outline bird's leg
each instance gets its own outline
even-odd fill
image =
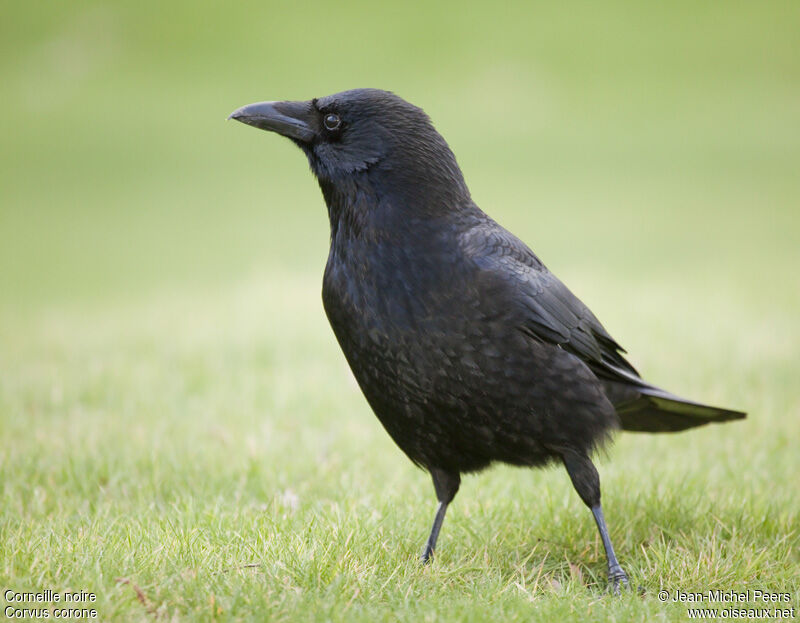
[[[626,574],[620,565],[616,557],[605,522],[601,506],[598,502],[597,506],[592,506],[591,510],[594,516],[606,554],[608,563],[608,574],[609,580],[615,593],[619,595],[620,587],[620,583],[623,587],[628,588],[628,579]]]
[[[608,563],[608,575],[611,587],[615,594],[619,594],[621,586],[628,589],[628,579],[617,559],[612,545],[604,518],[600,501],[600,486],[598,473],[590,459],[584,454],[571,451],[562,455],[563,461],[574,486],[580,497],[591,510],[595,519],[606,554]]]
[[[428,563],[432,557],[438,537],[445,515],[447,507],[457,493],[460,483],[460,474],[436,468],[430,470],[432,476],[437,498],[439,502],[430,534],[426,543],[424,551],[422,555],[422,563]]]
[[[422,556],[422,562],[425,563],[429,562],[432,557],[444,518],[448,504],[443,502],[439,502],[430,534],[427,540]]]

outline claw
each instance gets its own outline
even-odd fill
[[[608,578],[609,576],[610,589],[614,595],[619,596],[621,595],[621,588],[629,591],[630,587],[628,578],[626,574],[620,566],[618,565],[609,568]]]

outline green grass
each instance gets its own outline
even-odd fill
[[[800,391],[800,278],[800,87],[799,6],[795,3],[628,5],[624,3],[463,8],[424,4],[401,11],[364,5],[211,5],[75,2],[40,8],[19,3],[5,8],[0,25],[0,163],[0,590],[93,591],[101,620],[686,620],[686,604],[660,603],[658,590],[759,589],[791,593],[795,609],[800,601]],[[385,434],[358,391],[326,323],[318,291],[328,243],[324,206],[300,153],[279,138],[223,122],[230,110],[258,99],[305,97],[366,85],[388,87],[426,108],[455,150],[478,204],[523,238],[598,315],[649,380],[690,398],[749,411],[747,421],[674,435],[622,435],[599,463],[606,515],[620,560],[644,594],[605,595],[605,559],[592,520],[561,469],[530,471],[500,466],[466,479],[446,518],[435,563],[423,569],[417,562],[436,504],[428,475],[414,468]]]
[[[15,363],[2,380],[3,431],[2,468],[2,577],[14,589],[93,590],[103,618],[140,618],[150,609],[168,618],[383,619],[523,620],[590,613],[596,618],[681,618],[685,606],[662,606],[654,597],[659,589],[760,588],[797,593],[798,550],[797,439],[794,345],[774,343],[771,333],[736,334],[732,325],[748,322],[750,311],[729,312],[723,321],[697,327],[704,315],[685,312],[665,325],[661,297],[646,298],[632,317],[628,332],[649,346],[647,372],[692,396],[751,409],[749,421],[675,436],[622,436],[601,465],[605,507],[619,555],[644,596],[606,597],[604,556],[591,519],[561,469],[538,472],[500,467],[466,480],[447,518],[436,563],[424,569],[416,561],[434,510],[430,481],[398,452],[364,404],[323,321],[315,282],[271,277],[212,293],[156,297],[146,303],[63,310],[17,324],[24,338],[10,340],[4,356]],[[130,584],[119,584],[120,577],[138,585],[147,601],[140,604]],[[670,332],[681,347],[657,347]]]

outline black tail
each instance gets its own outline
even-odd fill
[[[642,432],[675,432],[711,423],[742,419],[747,415],[743,412],[715,407],[691,401],[671,394],[657,388],[640,388],[640,398],[618,405],[617,410],[623,430]]]
[[[641,432],[675,432],[707,424],[746,418],[746,413],[707,405],[688,400],[646,383],[640,378],[629,373],[623,372],[613,381],[604,379],[603,383],[609,398],[616,409],[623,430]]]

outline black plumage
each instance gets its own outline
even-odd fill
[[[641,431],[672,431],[743,417],[743,413],[690,402],[644,382],[623,355],[624,351],[586,306],[561,283],[526,245],[476,207],[451,150],[422,110],[386,91],[359,89],[305,102],[265,102],[243,107],[230,116],[236,120],[289,137],[304,151],[325,197],[330,221],[331,245],[323,282],[323,303],[332,328],[363,393],[386,430],[411,460],[431,472],[440,505],[422,558],[431,558],[446,508],[458,490],[461,473],[479,470],[496,461],[531,466],[562,460],[582,500],[593,510],[608,556],[610,578],[615,587],[628,582],[615,557],[602,515],[598,474],[588,456],[617,428]]]

